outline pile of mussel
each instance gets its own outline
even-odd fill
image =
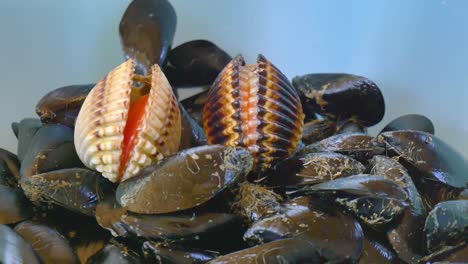
[[[203,40],[191,41],[171,49],[176,23],[176,12],[167,0],[133,0],[121,20],[120,31],[126,61],[112,70],[96,84],[67,86],[51,91],[38,102],[36,108],[39,118],[26,118],[11,125],[18,140],[17,155],[0,148],[0,263],[427,263],[468,261],[468,161],[435,134],[432,122],[422,115],[406,115],[393,120],[377,136],[367,135],[367,128],[381,122],[385,112],[384,98],[376,84],[367,78],[348,74],[310,74],[293,78],[292,82],[268,59],[260,54],[254,64],[247,64],[240,55],[233,58],[213,43]],[[177,90],[196,86],[209,87],[205,91],[183,100],[178,99]]]

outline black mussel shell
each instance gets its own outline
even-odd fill
[[[231,60],[231,56],[224,51],[212,42],[205,40],[193,40],[182,44],[171,50],[168,55],[164,70],[165,74],[172,86],[179,87],[187,87],[211,85],[221,71]]]
[[[282,197],[271,190],[258,184],[245,182],[240,185],[237,197],[233,207],[236,214],[244,218],[244,220],[248,223],[254,222],[261,218],[274,214],[280,210],[280,204]]]
[[[361,264],[375,263],[382,264],[388,263],[389,264],[398,264],[403,262],[399,260],[395,252],[388,248],[377,240],[371,239],[366,236],[364,239],[363,247],[363,251],[360,258],[358,263]]]
[[[44,224],[32,222],[33,221],[25,221],[15,226],[15,231],[20,235],[28,242],[29,242],[43,263],[62,263],[66,264],[71,263],[78,263],[78,259],[72,249],[65,237],[60,234],[57,230]]]
[[[149,70],[152,65],[157,64],[162,65],[171,47],[176,28],[177,19],[175,11],[173,7],[168,0],[133,0],[127,8],[120,22],[119,31],[124,52],[127,59],[131,58],[135,60],[137,72],[146,76]]]
[[[424,230],[426,237],[427,247],[430,252],[436,251],[448,245],[455,245],[464,241],[466,242],[468,237],[468,200],[456,200],[454,201],[448,201],[437,204],[430,213],[429,213],[425,223]]]
[[[271,180],[273,186],[294,186],[320,183],[343,177],[365,173],[365,166],[358,161],[350,157],[338,153],[328,152],[318,152],[316,153],[301,153],[294,156],[279,163],[276,167],[276,171],[272,173]]]
[[[371,174],[382,175],[392,180],[405,190],[408,195],[408,201],[409,207],[404,210],[401,220],[393,227],[387,231],[387,236],[390,243],[401,259],[407,262],[413,262],[418,259],[424,254],[423,239],[423,227],[427,211],[420,195],[406,169],[398,162],[390,158],[383,156],[374,156],[370,162]]]
[[[418,260],[417,264],[424,264],[428,263],[441,264],[451,263],[456,264],[461,263],[465,263],[468,258],[468,243],[463,242],[455,246],[448,246],[438,251],[424,257]]]
[[[185,109],[184,106],[179,103],[179,107],[181,111],[181,124],[182,132],[180,145],[178,150],[182,150],[198,146],[206,145],[207,141],[206,136],[203,129],[188,113]]]
[[[113,243],[105,245],[101,250],[94,255],[88,259],[87,264],[135,264],[143,263],[142,259],[139,253],[117,242],[113,242]]]
[[[371,136],[366,134],[360,133],[349,133],[345,134],[339,134],[322,140],[313,144],[305,146],[298,153],[330,152],[335,152],[350,156],[362,162],[366,162],[369,159],[376,155],[384,154],[383,153],[385,149],[383,144],[378,142]]]
[[[380,134],[378,138],[380,142],[385,143],[387,148],[387,154],[399,157],[399,161],[408,169],[418,189],[425,198],[428,204],[432,206],[444,200],[455,199],[463,189],[468,188],[468,161],[450,146],[435,136],[421,131],[392,131]]]
[[[53,171],[28,177],[28,180],[23,182],[22,187],[25,192],[33,202],[43,202],[52,203],[73,211],[93,216],[95,208],[100,200],[104,197],[105,193],[111,191],[110,183],[97,172],[81,168],[72,168]]]
[[[0,148],[0,184],[14,188],[18,186],[19,172],[20,165],[18,159],[16,155],[6,150]]]
[[[25,180],[30,176],[54,170],[78,167],[84,167],[79,158],[76,152],[73,141],[73,130],[66,126],[58,124],[51,124],[40,128],[34,136],[26,154],[21,164],[20,174],[21,176],[21,182]]]
[[[310,195],[331,206],[337,206],[352,214],[356,217],[364,224],[372,228],[379,229],[393,221],[399,217],[407,206],[407,193],[397,184],[383,176],[369,175],[355,175],[350,177],[341,178],[315,185],[306,186],[301,189],[289,193],[290,196],[305,195]]]
[[[12,130],[16,138],[18,138],[19,130],[19,123],[17,122],[13,122],[11,125]]]
[[[28,118],[21,120],[18,125],[18,141],[17,152],[18,160],[22,163],[25,156],[28,151],[29,148],[32,140],[37,131],[42,127],[42,123],[39,119],[31,118]]]
[[[339,122],[337,126],[337,130],[336,132],[337,134],[356,133],[367,133],[367,128],[359,123],[358,121],[352,118],[347,120]]]
[[[201,126],[203,126],[203,108],[207,100],[208,96],[208,90],[202,92],[192,96],[185,99],[180,102],[187,111],[192,118]]]
[[[409,115],[404,115],[397,118],[393,120],[386,126],[382,129],[381,133],[389,131],[410,130],[414,130],[426,132],[433,135],[434,133],[434,126],[430,119],[422,115],[414,114],[407,114]]]
[[[11,188],[6,186],[0,185],[0,224],[11,224],[16,223],[29,218],[32,216],[32,206],[20,190]]]
[[[334,252],[325,251],[321,251],[319,247],[310,241],[299,239],[290,238],[270,242],[253,247],[238,251],[216,258],[209,262],[209,264],[221,264],[231,263],[254,264],[270,264],[293,263],[338,263],[343,262],[343,260],[335,257]]]
[[[185,150],[158,163],[142,170],[137,176],[119,184],[116,193],[117,201],[128,210],[137,213],[168,213],[193,208],[206,202],[225,189],[228,189],[243,180],[253,167],[253,156],[245,149],[215,145],[198,147]]]
[[[371,126],[376,124],[382,120],[385,112],[385,105],[383,96],[380,90],[374,82],[364,77],[347,74],[306,74],[308,75],[298,76],[293,79],[293,85],[301,94],[304,108],[306,113],[312,113],[317,112],[340,120],[353,117],[365,126]]]
[[[241,222],[239,218],[231,214],[203,212],[199,213],[195,212],[191,214],[185,213],[158,215],[147,215],[128,212],[113,201],[104,201],[97,206],[96,211],[96,218],[99,224],[104,228],[110,231],[115,236],[128,237],[133,236],[159,240],[193,241],[203,239],[210,234],[216,234],[222,230],[233,229]]]
[[[83,103],[91,89],[96,85],[94,84],[88,84],[84,85],[74,85],[62,87],[54,90],[45,95],[36,105],[36,112],[43,123],[59,123],[70,127],[74,127],[75,121]]]
[[[40,262],[33,249],[29,243],[28,243],[19,235],[9,227],[5,225],[0,225],[0,263],[18,263],[39,264]]]
[[[306,144],[311,144],[334,135],[337,129],[335,121],[324,119],[317,119],[308,122],[304,124],[303,130],[302,141]]]
[[[286,238],[298,238],[303,239],[315,245],[316,249],[320,251],[333,252],[335,259],[356,261],[361,254],[363,244],[363,234],[362,229],[358,222],[352,217],[338,212],[325,212],[310,204],[311,198],[302,196],[285,202],[282,209],[278,214],[258,220],[248,229],[244,235],[244,239],[250,243],[256,244],[274,241]]]
[[[143,243],[142,249],[146,260],[151,263],[162,263],[174,264],[181,263],[191,263],[196,264],[200,263],[205,263],[211,260],[217,256],[216,252],[204,250],[200,250],[184,249],[175,247],[170,245],[168,246],[164,246],[158,243],[149,241]]]
[[[468,200],[468,189],[466,189],[460,193],[457,199],[458,200]]]

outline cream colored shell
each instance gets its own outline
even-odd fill
[[[119,170],[122,152],[122,144],[124,137],[124,131],[130,105],[130,98],[133,82],[135,64],[133,60],[129,60],[113,70],[92,89],[85,101],[76,120],[74,140],[76,149],[79,157],[86,166],[101,172],[103,176],[114,182],[122,181],[134,176],[144,167],[166,156],[177,152],[179,146],[181,134],[181,117],[177,102],[170,85],[157,64],[151,68],[151,87],[148,102],[145,111],[143,120],[140,126],[135,147],[132,151],[125,172],[119,176]]]

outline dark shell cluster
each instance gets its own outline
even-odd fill
[[[181,136],[178,152],[140,170],[136,176],[117,183],[110,182],[100,173],[86,167],[80,159],[74,144],[75,123],[84,102],[94,85],[72,85],[56,89],[45,95],[36,106],[37,118],[26,118],[12,124],[12,129],[18,140],[17,154],[0,149],[0,263],[407,263],[468,262],[468,161],[435,134],[432,122],[423,115],[406,115],[393,120],[377,135],[367,134],[367,128],[381,122],[385,112],[384,97],[376,83],[364,77],[343,73],[309,74],[289,79],[271,62],[260,54],[255,64],[246,65],[241,55],[233,57],[208,40],[193,40],[172,48],[177,19],[175,10],[167,0],[134,0],[123,15],[119,28],[124,55],[135,62],[136,72],[133,85],[145,89],[145,77],[153,64],[158,64],[174,90],[200,86],[212,86],[209,90],[179,101],[181,120]]]

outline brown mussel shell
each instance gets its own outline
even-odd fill
[[[33,221],[24,221],[16,226],[14,230],[28,242],[29,242],[43,263],[59,263],[70,264],[79,263],[77,257],[74,253],[67,240],[55,229],[44,224],[32,222]]]
[[[12,188],[7,186],[0,185],[0,224],[11,224],[16,223],[29,218],[32,216],[32,206],[26,198],[21,190]]]
[[[82,168],[67,169],[57,170],[41,174],[30,176],[27,181],[23,182],[22,187],[28,195],[31,201],[36,202],[43,202],[52,203],[73,211],[85,214],[93,217],[95,208],[100,200],[104,197],[105,191],[110,192],[111,187],[109,182],[103,178],[98,172]]]
[[[409,130],[413,130],[422,131],[434,135],[434,126],[430,119],[422,115],[414,114],[407,114],[409,115],[404,115],[397,118],[393,120],[382,129],[381,133],[389,131]]]
[[[326,152],[335,152],[350,156],[358,160],[358,161],[365,162],[369,159],[376,155],[383,154],[385,149],[383,144],[378,142],[371,136],[366,134],[360,133],[347,133],[345,134],[339,134],[322,140],[313,144],[306,146],[299,151],[302,155],[303,153]]]
[[[446,246],[452,246],[464,241],[466,242],[468,237],[468,200],[456,200],[454,201],[448,201],[437,204],[430,213],[429,213],[425,223],[424,230],[426,237],[427,248],[431,253],[441,249]]]
[[[310,74],[294,77],[293,81],[293,85],[301,94],[305,111],[308,116],[316,112],[336,119],[341,120],[353,117],[361,124],[368,127],[376,124],[382,120],[385,112],[385,105],[383,96],[380,90],[374,82],[364,77],[348,74],[330,74]]]
[[[365,166],[358,161],[350,157],[338,153],[328,152],[318,152],[316,153],[299,153],[281,162],[276,166],[276,170],[271,174],[270,179],[272,186],[298,186],[310,184],[315,184],[324,182],[343,177],[365,173]]]
[[[360,225],[353,217],[337,212],[325,212],[310,204],[312,198],[306,197],[298,197],[284,203],[282,209],[278,214],[261,219],[253,224],[244,235],[244,240],[257,244],[269,242],[286,238],[294,238],[303,239],[315,245],[319,251],[332,252],[335,256],[335,261],[340,258],[343,260],[356,261],[361,254],[363,244],[363,233]]]
[[[136,62],[136,71],[140,74],[146,75],[150,73],[150,67],[155,64],[163,64],[171,47],[176,28],[177,20],[176,14],[174,8],[168,0],[134,0],[128,6],[120,22],[119,31],[122,44],[126,59],[134,59]]]
[[[258,56],[256,64],[246,65],[244,59],[239,55],[232,60],[223,70],[216,79],[208,94],[208,98],[203,111],[203,125],[209,144],[220,144],[228,146],[236,146],[248,148],[256,159],[256,171],[265,171],[278,161],[290,155],[299,144],[302,136],[304,115],[299,97],[287,78],[274,65],[261,55]]]
[[[420,131],[407,131],[396,131],[384,132],[378,136],[379,141],[386,144],[388,155],[392,155],[398,157],[400,162],[408,169],[416,185],[423,196],[427,204],[431,207],[440,202],[446,200],[455,199],[464,189],[468,187],[468,177],[466,172],[468,171],[468,161],[450,146],[437,137],[428,133]]]
[[[39,264],[40,262],[38,258],[30,244],[25,241],[22,237],[9,227],[5,225],[0,225],[0,263],[18,263]]]
[[[17,156],[20,163],[22,163],[24,158],[28,151],[33,138],[36,133],[42,126],[41,120],[34,118],[25,118],[18,123],[18,136]]]
[[[321,140],[329,137],[335,134],[337,128],[336,126],[336,122],[330,120],[322,119],[317,119],[308,122],[304,124],[302,140],[305,144],[311,144]]]
[[[157,214],[174,212],[192,208],[200,205],[206,202],[223,190],[241,182],[251,170],[253,164],[252,155],[245,149],[215,145],[192,148],[185,150],[173,156],[169,157],[154,165],[143,169],[136,177],[121,183],[118,187],[116,193],[117,201],[128,210],[136,213]]]
[[[383,176],[371,175],[356,175],[342,178],[341,178],[319,184],[306,186],[296,191],[289,192],[289,196],[308,195],[321,201],[322,204],[330,206],[336,206],[352,214],[363,224],[375,229],[380,229],[399,218],[407,206],[406,200],[408,196],[404,190],[397,184]]]
[[[216,252],[211,251],[201,250],[184,249],[175,247],[171,245],[167,246],[164,246],[158,243],[149,241],[143,243],[142,249],[144,253],[145,258],[148,262],[155,263],[191,263],[195,264],[200,263],[205,263],[211,260],[217,256]]]
[[[142,258],[139,253],[117,242],[113,241],[112,243],[106,245],[98,252],[88,259],[87,264],[100,264],[104,263],[113,264],[138,264],[143,263]]]
[[[78,114],[85,99],[90,91],[96,84],[87,84],[85,85],[74,85],[62,87],[54,90],[45,95],[36,105],[36,112],[43,123],[59,123],[70,127],[74,127],[75,121]]]
[[[175,87],[187,87],[211,85],[221,71],[232,59],[228,54],[212,42],[205,40],[192,40],[176,47],[169,52],[166,63],[165,64],[164,71],[170,83]]]
[[[18,186],[19,174],[20,165],[18,159],[16,155],[4,149],[0,149],[0,184],[3,185],[15,188]]]

